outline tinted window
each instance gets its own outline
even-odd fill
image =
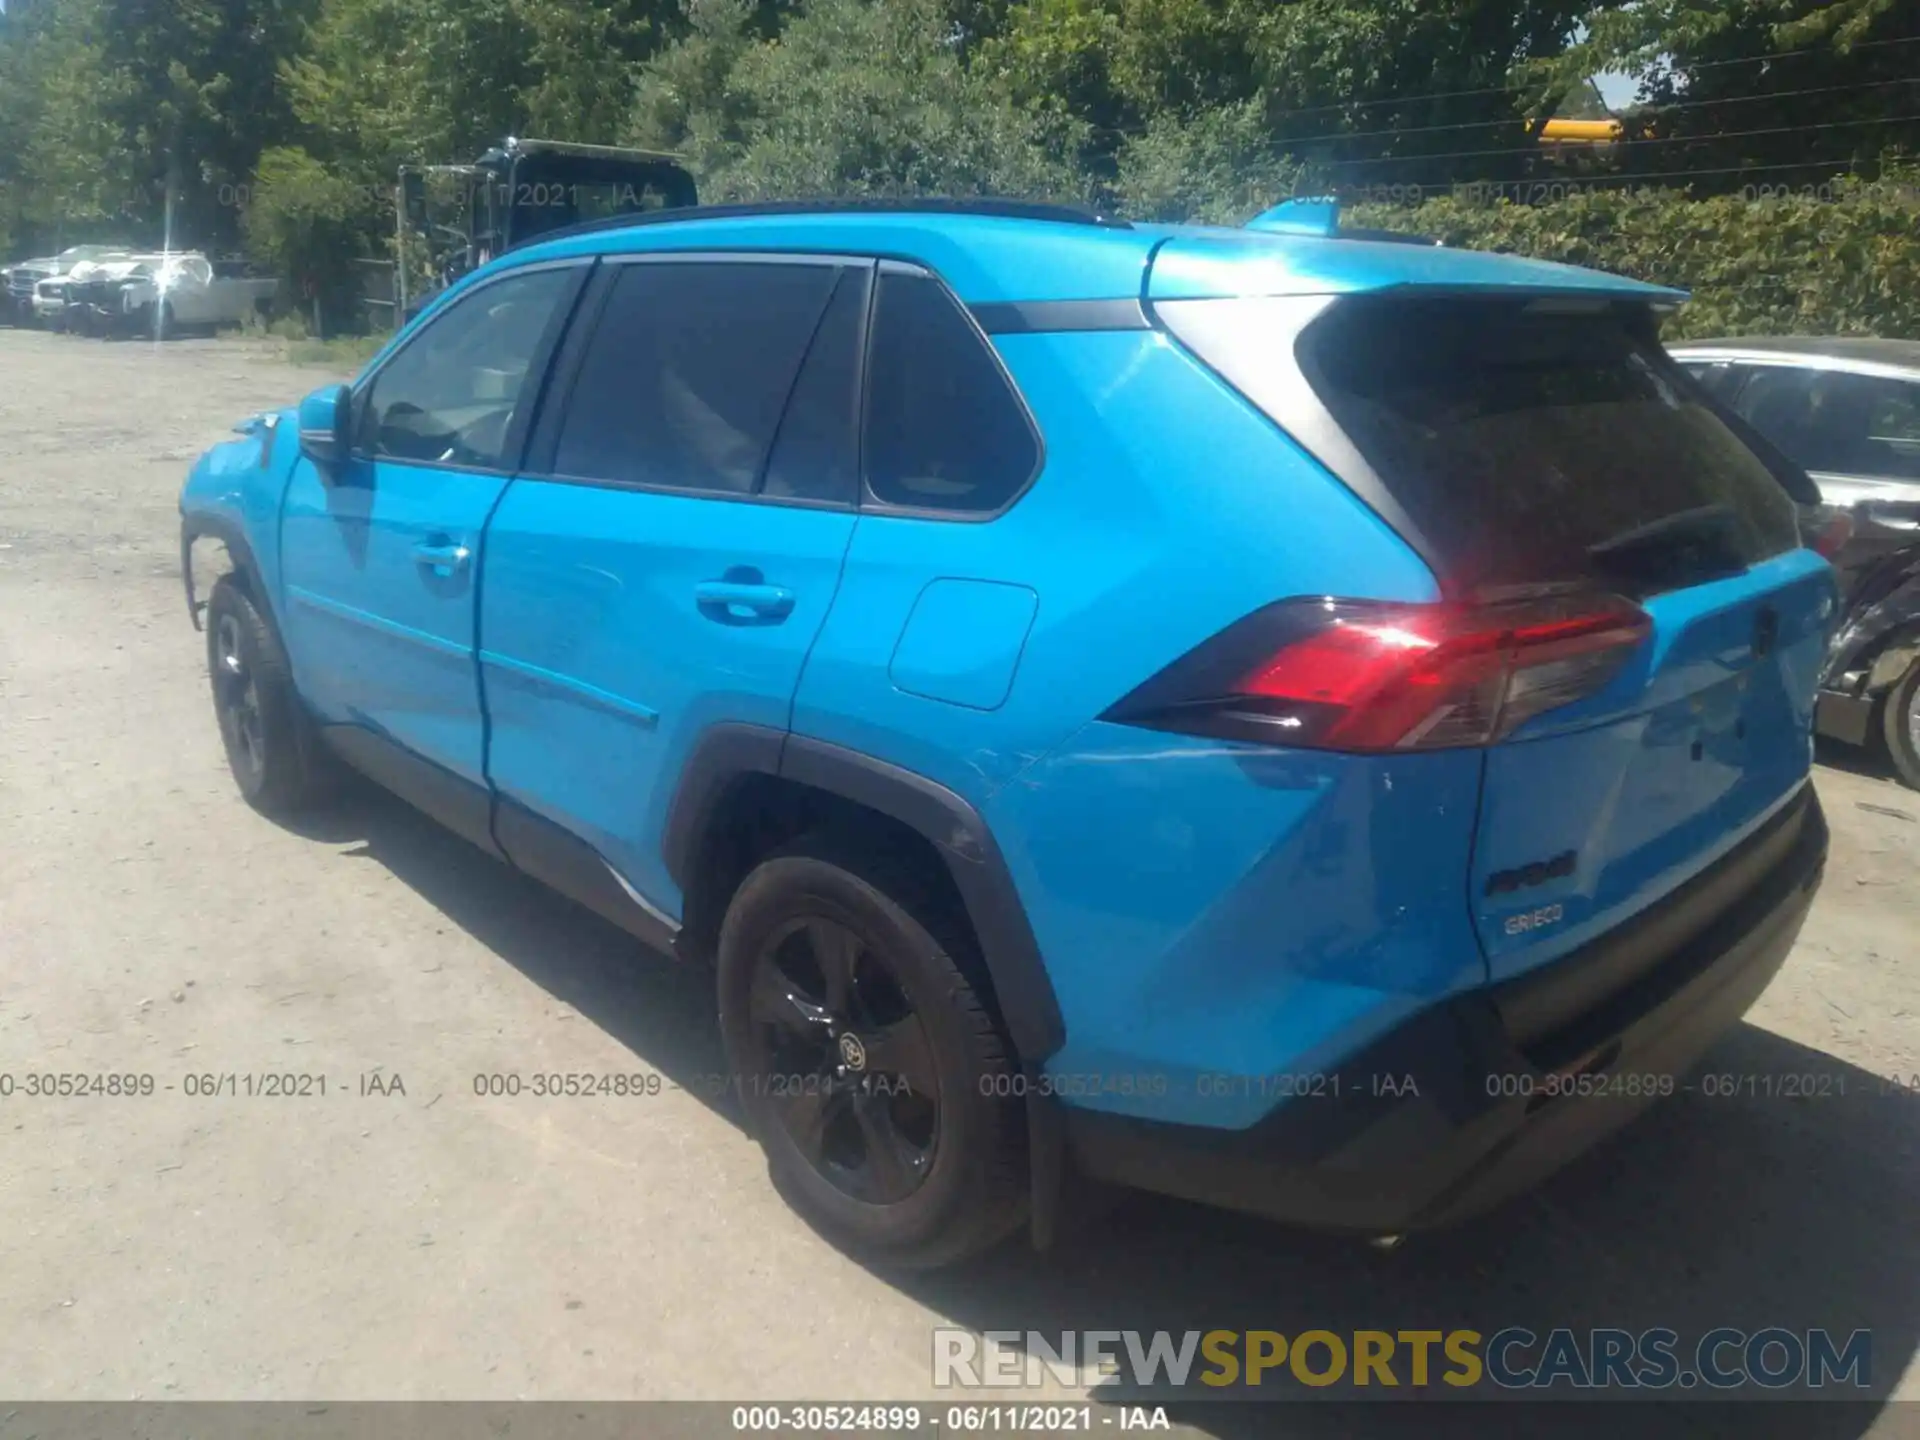
[[[401,460],[493,468],[505,463],[504,449],[517,404],[532,394],[528,376],[559,303],[575,279],[571,270],[551,268],[490,283],[453,303],[378,372],[360,401],[356,448],[363,454]]]
[[[577,375],[559,438],[554,467],[559,474],[651,486],[745,494],[754,492],[801,363],[839,275],[832,266],[689,262],[621,266]]]
[[[778,430],[763,486],[765,495],[854,503],[857,495],[857,435],[860,349],[870,271],[843,272],[816,332]]]
[[[1704,363],[1697,361],[1683,361],[1683,367],[1712,394],[1723,403],[1732,401],[1746,375],[1744,370],[1727,362]]]
[[[1807,368],[1760,366],[1739,399],[1739,411],[1759,430],[1807,470],[1892,478],[1920,478],[1920,386],[1897,380]]]
[[[1794,505],[1763,463],[1706,405],[1646,328],[1625,315],[1565,313],[1508,301],[1359,301],[1338,304],[1305,332],[1299,349],[1311,383],[1341,426],[1460,583],[1471,586],[1598,580],[1643,593],[1699,582],[1789,549],[1797,543]]]
[[[1875,379],[1868,411],[1864,473],[1906,479],[1920,479],[1920,383]]]
[[[932,279],[898,274],[881,275],[869,365],[870,379],[866,437],[867,481],[875,497],[889,504],[963,512],[993,511],[1008,503],[1031,479],[1038,462],[1038,445],[1024,413],[987,343],[944,289]]]

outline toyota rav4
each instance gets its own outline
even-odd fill
[[[238,788],[267,813],[308,805],[345,761],[494,856],[714,975],[732,1084],[784,1195],[829,1237],[900,1264],[948,1263],[1025,1225],[1045,1244],[1069,1182],[1085,1176],[1375,1237],[1458,1220],[1530,1184],[1652,1103],[1763,990],[1793,942],[1822,874],[1827,832],[1809,780],[1811,709],[1836,593],[1829,565],[1799,542],[1792,491],[1807,484],[1665,356],[1656,329],[1680,293],[1585,270],[1347,233],[1314,205],[1282,207],[1241,230],[1130,224],[1010,202],[695,208],[583,227],[505,254],[434,301],[354,381],[252,421],[196,464],[181,501],[188,609],[205,617],[214,711]],[[201,602],[194,548],[222,543],[232,564]]]

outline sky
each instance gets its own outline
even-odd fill
[[[1605,103],[1612,109],[1618,110],[1631,103],[1637,94],[1638,84],[1634,77],[1611,73],[1602,73],[1594,77]],[[0,8],[4,7],[4,0],[0,0]]]

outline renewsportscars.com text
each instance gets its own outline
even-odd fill
[[[1491,1388],[1532,1391],[1769,1389],[1862,1390],[1872,1387],[1871,1331],[1717,1328],[1685,1342],[1677,1331],[1508,1327],[1489,1333],[1466,1329],[1274,1332],[1265,1330],[984,1332],[941,1327],[933,1332],[933,1384],[941,1388],[1008,1389],[1060,1386],[1087,1388],[1116,1381],[1143,1389],[1201,1387]]]

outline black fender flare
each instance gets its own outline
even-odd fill
[[[894,818],[931,842],[944,861],[972,924],[1007,1030],[1025,1066],[1037,1066],[1061,1047],[1065,1032],[1058,1001],[1006,862],[985,820],[969,802],[938,782],[858,751],[762,726],[730,723],[713,726],[700,738],[683,769],[663,830],[663,863],[684,893],[693,879],[722,800],[735,783],[752,773],[777,776],[845,799]]]
[[[970,802],[936,781],[860,752],[764,726],[729,723],[713,726],[698,741],[683,770],[662,832],[663,861],[684,896],[695,873],[726,795],[741,779],[756,774],[776,776],[826,792],[889,816],[929,840],[946,865],[969,918],[1025,1082],[1030,1197],[1029,1230],[1035,1249],[1050,1249],[1071,1175],[1061,1103],[1044,1084],[1042,1063],[1063,1045],[1065,1032],[1058,1001],[1009,868],[985,820]]]
[[[180,550],[182,580],[189,617],[196,631],[202,629],[201,616],[206,604],[196,593],[193,565],[193,548],[200,540],[211,539],[219,541],[227,552],[235,572],[242,573],[267,623],[278,638],[278,618],[264,585],[264,578],[249,541],[238,523],[220,514],[182,512]]]

